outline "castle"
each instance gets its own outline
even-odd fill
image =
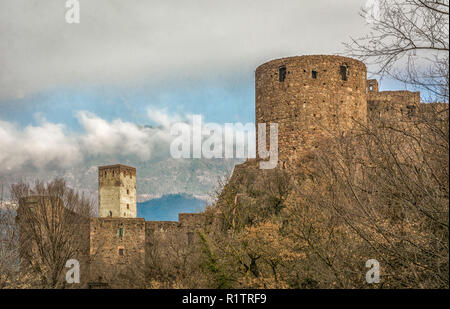
[[[275,60],[262,64],[255,71],[255,115],[256,123],[278,123],[279,167],[286,168],[306,153],[317,148],[324,139],[339,135],[345,135],[353,129],[356,123],[366,123],[368,119],[379,117],[393,117],[400,121],[409,121],[427,105],[420,102],[420,93],[407,91],[379,91],[377,80],[367,80],[367,71],[364,63],[351,58],[336,56],[317,55],[285,58]],[[197,237],[195,232],[204,224],[202,214],[179,214],[179,222],[146,221],[142,218],[137,218],[136,201],[136,168],[118,164],[98,167],[98,218],[89,218],[89,233],[86,237],[88,243],[84,268],[89,275],[84,282],[88,287],[122,287],[113,276],[126,270],[129,265],[134,265],[143,272],[155,242],[155,237],[160,238],[169,235],[175,236],[179,244],[188,247],[194,245]],[[21,201],[19,208],[26,207],[32,200],[28,199]],[[245,168],[245,163],[236,167],[235,172]]]
[[[322,140],[335,136],[344,135],[353,129],[356,123],[366,123],[368,119],[392,117],[398,121],[410,121],[417,112],[427,104],[420,104],[420,92],[400,91],[379,91],[377,80],[367,80],[367,69],[363,62],[347,57],[323,55],[313,55],[278,59],[262,64],[256,69],[255,78],[255,115],[256,123],[278,123],[278,142],[280,163],[285,165],[290,161],[300,158],[307,152],[317,148]]]
[[[142,218],[137,218],[136,197],[136,168],[118,164],[116,165],[102,166],[98,167],[98,217],[65,221],[79,224],[81,244],[75,258],[80,262],[81,276],[81,283],[82,287],[99,288],[125,288],[130,286],[129,280],[122,282],[116,278],[126,275],[137,279],[133,287],[141,288],[145,287],[144,271],[148,255],[155,243],[154,237],[174,238],[179,245],[188,246],[194,243],[195,230],[200,227],[202,218],[201,214],[180,213],[178,222],[170,221],[146,221]],[[19,225],[24,238],[29,237],[30,233],[25,232],[27,228],[26,216],[25,211],[29,209],[44,212],[46,217],[50,214],[58,216],[80,216],[69,210],[63,213],[54,210],[62,205],[61,201],[47,196],[32,196],[23,197],[19,202],[18,217]],[[26,239],[21,239],[21,243],[26,244],[21,255],[32,258],[33,253],[36,249]],[[130,274],[129,270],[142,272]],[[43,221],[50,222],[51,219]]]

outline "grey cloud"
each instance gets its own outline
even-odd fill
[[[356,14],[365,1],[359,0],[336,1],[330,0],[303,1],[295,0],[266,1],[226,0],[153,1],[145,0],[80,0],[81,10],[81,24],[66,24],[64,18],[66,1],[42,0],[2,0],[0,4],[0,97],[18,98],[54,87],[102,84],[135,84],[142,80],[191,79],[213,78],[220,74],[250,74],[257,65],[268,59],[297,54],[324,53],[336,53],[342,50],[341,42],[346,41],[350,35],[357,36],[364,31],[364,21]]]

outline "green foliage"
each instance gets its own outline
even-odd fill
[[[232,284],[234,280],[229,276],[223,267],[219,262],[218,258],[215,255],[210,248],[208,241],[204,233],[198,231],[198,235],[200,239],[202,250],[205,258],[202,266],[206,272],[212,274],[215,282],[213,288],[222,289],[228,289],[233,288],[233,284]]]

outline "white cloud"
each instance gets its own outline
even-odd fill
[[[11,170],[31,161],[34,166],[39,167],[43,167],[50,163],[62,166],[67,166],[80,161],[83,157],[77,144],[77,140],[66,132],[64,125],[45,122],[41,123],[40,126],[28,126],[21,130],[10,122],[0,121],[0,159],[1,169]]]
[[[96,154],[115,154],[119,153],[125,155],[135,154],[142,159],[146,159],[150,157],[153,146],[150,134],[144,129],[137,127],[134,123],[125,122],[119,119],[109,122],[96,116],[96,115],[86,112],[78,112],[77,117],[86,132],[79,137],[80,143],[85,153]]]
[[[28,164],[38,168],[44,168],[48,165],[63,167],[73,166],[84,161],[86,157],[94,155],[126,156],[135,156],[141,160],[150,160],[156,151],[167,157],[169,156],[170,143],[176,138],[170,134],[172,125],[180,121],[186,124],[192,134],[193,114],[179,115],[168,114],[167,110],[148,107],[148,118],[160,126],[154,127],[144,127],[118,119],[107,121],[90,112],[82,111],[77,112],[76,116],[82,128],[82,132],[70,132],[64,125],[47,122],[40,114],[36,116],[40,122],[38,126],[29,125],[22,129],[10,122],[0,120],[0,170],[10,170],[19,169]],[[249,138],[254,139],[255,133],[253,124],[246,128],[236,125],[222,127],[220,131],[232,137],[230,141],[224,141],[224,148],[233,150],[236,141],[232,138],[237,134],[241,134],[247,136],[246,129],[251,128]],[[209,140],[213,144],[222,143],[222,135],[213,134],[212,129],[216,128],[221,125],[205,123],[202,119],[202,142],[208,138],[208,134],[212,134]],[[189,137],[189,142],[192,143],[193,139]]]
[[[169,115],[167,109],[167,108],[160,109],[156,107],[148,107],[147,110],[147,114],[150,120],[151,120],[158,125],[162,126],[164,128],[169,128],[171,124],[182,121],[182,117],[178,115]]]

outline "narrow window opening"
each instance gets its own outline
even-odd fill
[[[119,254],[119,256],[123,256],[124,254],[124,249],[123,248],[119,248],[118,252]]]
[[[129,211],[130,207],[129,209],[129,204],[127,204],[127,208]]]
[[[286,68],[287,67],[283,66],[279,68],[279,82],[284,82],[284,81],[286,77]]]
[[[127,191],[127,195],[131,194],[130,193],[128,188]]]
[[[407,108],[408,109],[407,111],[407,115],[410,119],[411,117],[416,115],[416,107],[412,105],[408,105]]]
[[[342,65],[341,67],[340,65],[340,74],[343,81],[347,81],[347,66]]]
[[[109,216],[112,217],[112,211],[109,211]]]
[[[119,229],[119,233],[118,234],[119,238],[122,238],[123,236],[123,228],[120,227]]]
[[[318,75],[317,71],[314,71],[313,69],[312,73],[312,77],[313,79],[317,79],[317,73]]]
[[[192,232],[188,232],[187,235],[187,239],[189,247],[191,244],[192,246],[193,241],[194,233]]]

